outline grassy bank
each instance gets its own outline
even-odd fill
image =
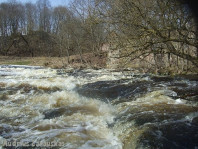
[[[34,58],[30,57],[14,57],[0,56],[0,65],[25,65],[42,66],[47,66],[47,64],[51,64],[52,67],[53,65],[53,68],[56,64],[58,68],[59,67],[62,67],[63,64],[60,62],[64,59],[63,58],[59,58],[55,57],[51,58],[45,57],[32,57]],[[50,65],[49,66],[50,68]]]
[[[74,55],[69,57],[70,64],[69,62],[68,64],[68,58],[66,57],[16,57],[0,56],[0,65],[24,65],[37,66],[41,66],[53,68],[65,68],[69,67],[76,68],[94,68],[92,69],[109,68],[106,64],[108,63],[106,54],[105,53],[101,53],[96,55],[92,53],[88,53],[83,55],[83,61],[82,63],[79,55]],[[149,73],[161,75],[172,75],[172,76],[180,74],[186,75],[189,74],[198,74],[198,72],[197,68],[192,69],[184,71],[176,67],[174,68],[173,66],[165,69],[160,69],[162,70],[157,69],[154,64],[152,65],[146,61],[134,60],[133,62],[129,63],[131,65],[120,66],[116,69],[118,70],[122,70],[125,68],[132,68],[142,73]]]
[[[79,68],[102,68],[106,67],[106,62],[105,53],[100,54],[96,55],[92,54],[84,54],[83,57],[83,61],[82,63],[79,55],[70,56],[69,59],[69,64],[68,62],[68,58],[66,57],[23,57],[5,56],[0,56],[0,65],[24,65],[41,66],[55,68],[64,68],[68,67]]]

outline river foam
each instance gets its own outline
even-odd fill
[[[155,148],[169,148],[180,147],[189,148],[198,146],[196,140],[198,129],[197,113],[198,109],[197,102],[197,94],[198,84],[196,80],[191,80],[180,78],[174,78],[163,76],[155,76],[148,74],[142,74],[133,70],[121,72],[107,69],[96,70],[88,69],[84,70],[64,69],[54,69],[30,66],[18,66],[0,66],[0,144],[5,147],[5,142],[11,142],[16,141],[36,145],[45,145],[51,142],[61,143],[57,144],[58,148],[79,149],[100,149],[112,149]],[[192,138],[187,144],[183,144],[185,137]],[[173,138],[176,133],[177,139]]]

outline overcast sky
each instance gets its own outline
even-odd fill
[[[49,0],[52,6],[66,5],[68,5],[68,3],[72,0]],[[30,2],[34,3],[38,1],[36,0],[16,0],[19,1],[23,3]],[[9,1],[7,0],[0,0],[0,3]]]

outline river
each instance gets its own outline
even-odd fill
[[[107,69],[96,70],[88,69],[81,70],[67,69],[54,69],[30,66],[0,65],[0,148],[37,148],[41,147],[52,148],[85,149],[112,149],[159,148],[163,149],[172,148],[176,148],[180,149],[187,148],[198,149],[198,77],[194,75],[188,76],[178,76],[172,77],[147,74],[141,74],[134,70],[119,71]]]

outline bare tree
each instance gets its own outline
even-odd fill
[[[50,22],[51,18],[51,5],[49,1],[50,0],[40,0],[38,1],[37,2],[37,7],[39,15],[39,27],[40,31],[51,32],[51,20]]]
[[[198,68],[198,60],[196,55],[198,43],[196,39],[197,30],[196,30],[194,18],[188,7],[182,3],[177,1],[161,0],[139,0],[141,1],[129,0],[124,1],[120,0],[115,0],[114,3],[108,3],[108,11],[104,10],[105,14],[101,11],[102,15],[106,16],[109,20],[108,21],[114,34],[111,38],[117,46],[114,46],[118,49],[122,49],[120,57],[133,57],[132,59],[136,58],[134,57],[146,56],[151,53],[158,55],[169,55],[169,59],[172,54],[173,55],[189,61]],[[101,2],[104,3],[104,1]]]
[[[37,20],[37,13],[36,6],[34,4],[30,3],[26,3],[25,6],[26,21],[27,33],[27,34],[31,34],[33,31],[38,29]]]

